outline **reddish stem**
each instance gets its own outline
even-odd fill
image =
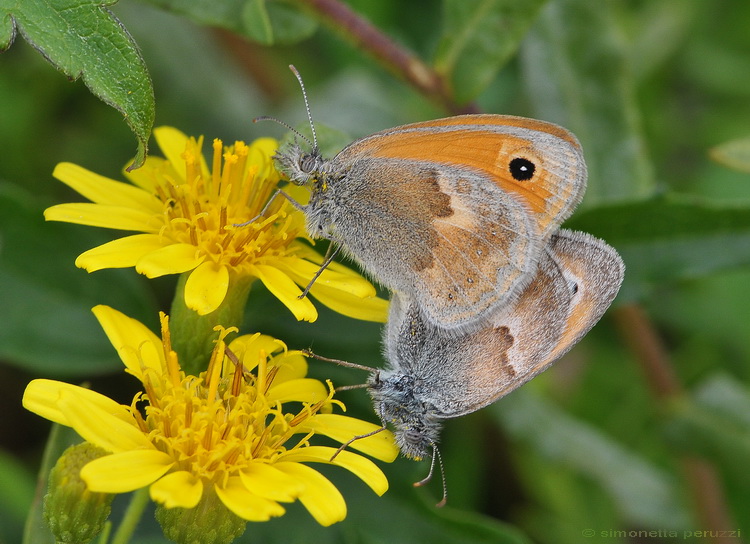
[[[409,83],[425,96],[439,104],[452,114],[478,112],[474,104],[458,105],[444,78],[413,53],[400,45],[346,5],[337,0],[294,0],[305,8],[355,46],[371,56],[397,76]]]

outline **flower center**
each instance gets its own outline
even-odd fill
[[[295,209],[282,197],[278,196],[264,209],[276,192],[279,175],[273,167],[270,157],[264,155],[248,160],[252,149],[240,141],[225,149],[220,139],[213,141],[213,159],[211,173],[201,159],[202,138],[197,141],[191,137],[182,156],[185,162],[185,180],[178,182],[166,174],[157,189],[158,197],[163,201],[165,222],[160,234],[174,241],[195,246],[201,254],[214,262],[235,267],[290,254],[290,244],[299,236],[305,236],[304,215]],[[234,226],[251,220],[255,220],[248,225]]]
[[[186,375],[174,365],[168,375],[146,370],[144,377],[145,394],[136,396],[132,408],[142,430],[148,433],[153,444],[173,458],[179,470],[185,470],[207,481],[215,482],[224,480],[254,461],[272,462],[280,453],[305,445],[309,435],[290,443],[296,428],[331,402],[333,391],[323,400],[314,404],[304,403],[297,414],[285,413],[281,402],[270,400],[268,395],[279,367],[269,365],[264,353],[259,359],[258,367],[255,373],[243,372],[241,364],[223,366],[224,342],[219,340],[207,371],[198,376]],[[147,400],[145,421],[135,405],[140,400]],[[222,369],[230,368],[228,375],[222,377]]]

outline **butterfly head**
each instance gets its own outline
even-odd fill
[[[413,377],[396,372],[374,373],[369,382],[369,391],[374,401],[375,407],[384,424],[392,424],[397,444],[402,454],[411,459],[422,459],[433,451],[437,443],[442,426],[442,422],[430,405],[419,400],[415,395]]]
[[[296,140],[292,144],[277,153],[274,158],[280,170],[289,177],[290,181],[295,184],[300,186],[309,185],[313,191],[317,190],[324,190],[326,175],[325,173],[327,161],[323,158],[317,147],[313,147],[311,151],[305,151]]]

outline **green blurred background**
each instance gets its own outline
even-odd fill
[[[250,524],[241,542],[534,542],[554,544],[589,542],[738,542],[727,534],[704,537],[691,532],[720,529],[750,533],[750,174],[711,159],[709,150],[730,140],[750,137],[750,4],[745,0],[648,0],[448,1],[349,0],[347,4],[392,38],[447,75],[457,104],[475,103],[482,111],[535,117],[563,124],[581,138],[591,171],[585,203],[567,225],[604,238],[621,252],[627,264],[626,283],[614,307],[580,345],[542,376],[483,411],[447,423],[442,443],[450,505],[435,511],[441,493],[439,481],[416,491],[410,484],[426,475],[427,465],[403,459],[383,467],[392,489],[380,500],[349,474],[326,472],[343,490],[351,511],[348,520],[326,530],[315,525],[301,507],[292,504],[288,515],[268,523]],[[116,233],[42,221],[44,207],[81,198],[50,176],[57,162],[70,161],[117,180],[135,152],[136,141],[119,113],[93,97],[81,82],[71,83],[20,37],[0,58],[0,430],[0,543],[20,542],[49,425],[20,407],[24,386],[36,376],[91,383],[93,388],[128,404],[138,384],[121,372],[121,364],[89,311],[94,304],[108,304],[156,328],[158,310],[168,310],[176,278],[148,281],[130,269],[87,274],[72,264],[79,253],[114,237]],[[304,104],[288,65],[293,63],[304,77],[315,121],[355,138],[390,126],[449,114],[327,27],[316,28],[296,13],[289,26],[292,43],[264,45],[247,37],[251,32],[207,2],[123,1],[111,8],[138,43],[154,82],[157,124],[228,142],[285,133],[272,123],[252,124],[253,117],[270,114],[295,125],[305,123]],[[287,310],[258,285],[251,294],[244,330],[271,333],[296,348],[313,347],[319,354],[380,366],[380,326],[345,319],[323,309],[316,324],[295,323]],[[359,372],[313,362],[312,373],[341,385],[364,382]],[[656,391],[649,354],[675,373],[680,391]],[[377,421],[364,390],[343,394],[351,414]],[[146,515],[136,542],[162,542],[156,524]],[[656,352],[644,352],[651,334],[659,342]],[[264,5],[236,0],[224,6]]]

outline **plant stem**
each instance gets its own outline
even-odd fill
[[[117,530],[112,540],[111,544],[128,544],[142,516],[144,510],[150,500],[148,486],[134,492],[132,496],[124,517]]]
[[[679,381],[667,351],[655,327],[642,307],[636,304],[631,304],[619,308],[613,312],[621,334],[636,356],[654,396],[660,404],[664,404],[686,392]],[[701,523],[701,527],[715,534],[729,534],[738,527],[732,519],[722,485],[717,470],[710,462],[690,455],[683,455],[680,460],[692,495],[693,504]],[[707,541],[714,542],[741,542],[737,540],[716,536]]]
[[[393,73],[413,86],[423,95],[439,104],[452,114],[477,112],[475,104],[461,105],[457,104],[453,95],[442,76],[436,72],[416,55],[394,41],[380,30],[339,0],[294,0],[300,5],[359,49],[367,53]]]

